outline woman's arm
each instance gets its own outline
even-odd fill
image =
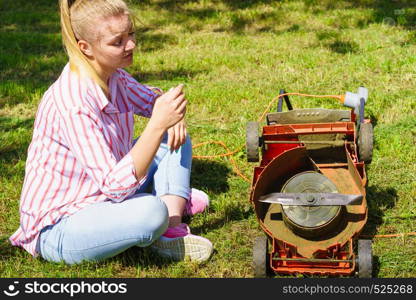
[[[185,115],[187,102],[182,91],[184,85],[180,85],[173,89],[172,89],[158,98],[155,102],[150,120],[136,143],[130,151],[136,171],[136,178],[139,180],[146,176],[148,168],[150,165],[159,147],[165,132],[170,128],[183,120]]]
[[[163,94],[162,90],[157,88],[144,85],[135,80],[131,75],[122,69],[118,69],[118,73],[125,92],[126,93],[126,97],[134,112],[134,114],[149,118],[151,117],[153,108],[156,100],[159,96]]]

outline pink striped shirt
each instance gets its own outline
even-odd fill
[[[108,100],[99,86],[89,78],[80,78],[76,73],[72,72],[67,64],[59,78],[45,93],[39,105],[34,126],[32,141],[28,149],[25,177],[20,200],[20,228],[9,238],[13,245],[22,247],[35,256],[37,239],[42,228],[57,223],[62,217],[71,215],[90,204],[110,200],[118,202],[123,200],[134,192],[146,178],[137,181],[132,158],[129,152],[132,146],[134,122],[133,114],[150,117],[154,102],[158,94],[150,88],[139,83],[124,70],[119,69],[110,77],[109,84],[111,101]]]

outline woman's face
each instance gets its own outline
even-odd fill
[[[92,59],[93,63],[100,73],[109,76],[118,68],[123,68],[132,64],[133,60],[133,51],[136,45],[135,42],[135,34],[133,30],[131,21],[128,15],[124,14],[120,14],[120,15],[108,17],[103,19],[99,19],[97,23],[97,27],[93,29],[95,36],[92,42],[87,43],[88,50],[83,52]],[[80,45],[81,49],[84,46]]]

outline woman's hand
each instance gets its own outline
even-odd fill
[[[181,84],[176,87],[170,90],[156,99],[153,109],[152,115],[149,121],[153,126],[166,130],[172,127],[184,118],[186,111],[186,107],[187,101],[183,92],[183,84]]]
[[[187,134],[186,125],[184,121],[184,119],[183,119],[177,123],[173,126],[168,129],[168,140],[167,144],[171,150],[175,150],[179,149],[179,147],[185,143]]]

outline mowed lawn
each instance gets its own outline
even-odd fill
[[[290,92],[339,95],[365,85],[369,90],[367,114],[375,126],[375,144],[373,162],[367,167],[369,218],[363,233],[368,235],[416,232],[416,6],[413,1],[362,0],[332,1],[203,0],[199,1],[173,0],[129,1],[139,20],[137,24],[137,49],[134,64],[127,70],[143,83],[167,89],[180,83],[185,83],[188,102],[187,124],[194,144],[211,141],[223,141],[231,150],[244,149],[246,123],[257,119],[282,87]],[[202,264],[163,260],[147,249],[133,248],[105,262],[67,266],[33,258],[26,252],[9,244],[8,238],[19,226],[18,210],[26,157],[37,107],[43,93],[56,80],[67,61],[62,45],[56,1],[2,0],[0,5],[0,273],[2,277],[251,277],[252,247],[254,238],[263,234],[249,201],[250,184],[237,175],[229,158],[197,159],[193,161],[192,185],[207,192],[212,200],[208,212],[186,219],[194,233],[208,238],[213,242],[215,250],[211,260]],[[404,235],[393,238],[373,238],[375,277],[416,277],[416,237]],[[293,97],[292,102],[295,107],[314,107],[341,108],[335,100]],[[245,150],[241,150],[232,157],[243,174],[251,179],[254,164],[246,163]],[[214,143],[194,149],[194,155],[212,155],[224,153],[225,149]],[[137,136],[147,120],[138,118]]]

